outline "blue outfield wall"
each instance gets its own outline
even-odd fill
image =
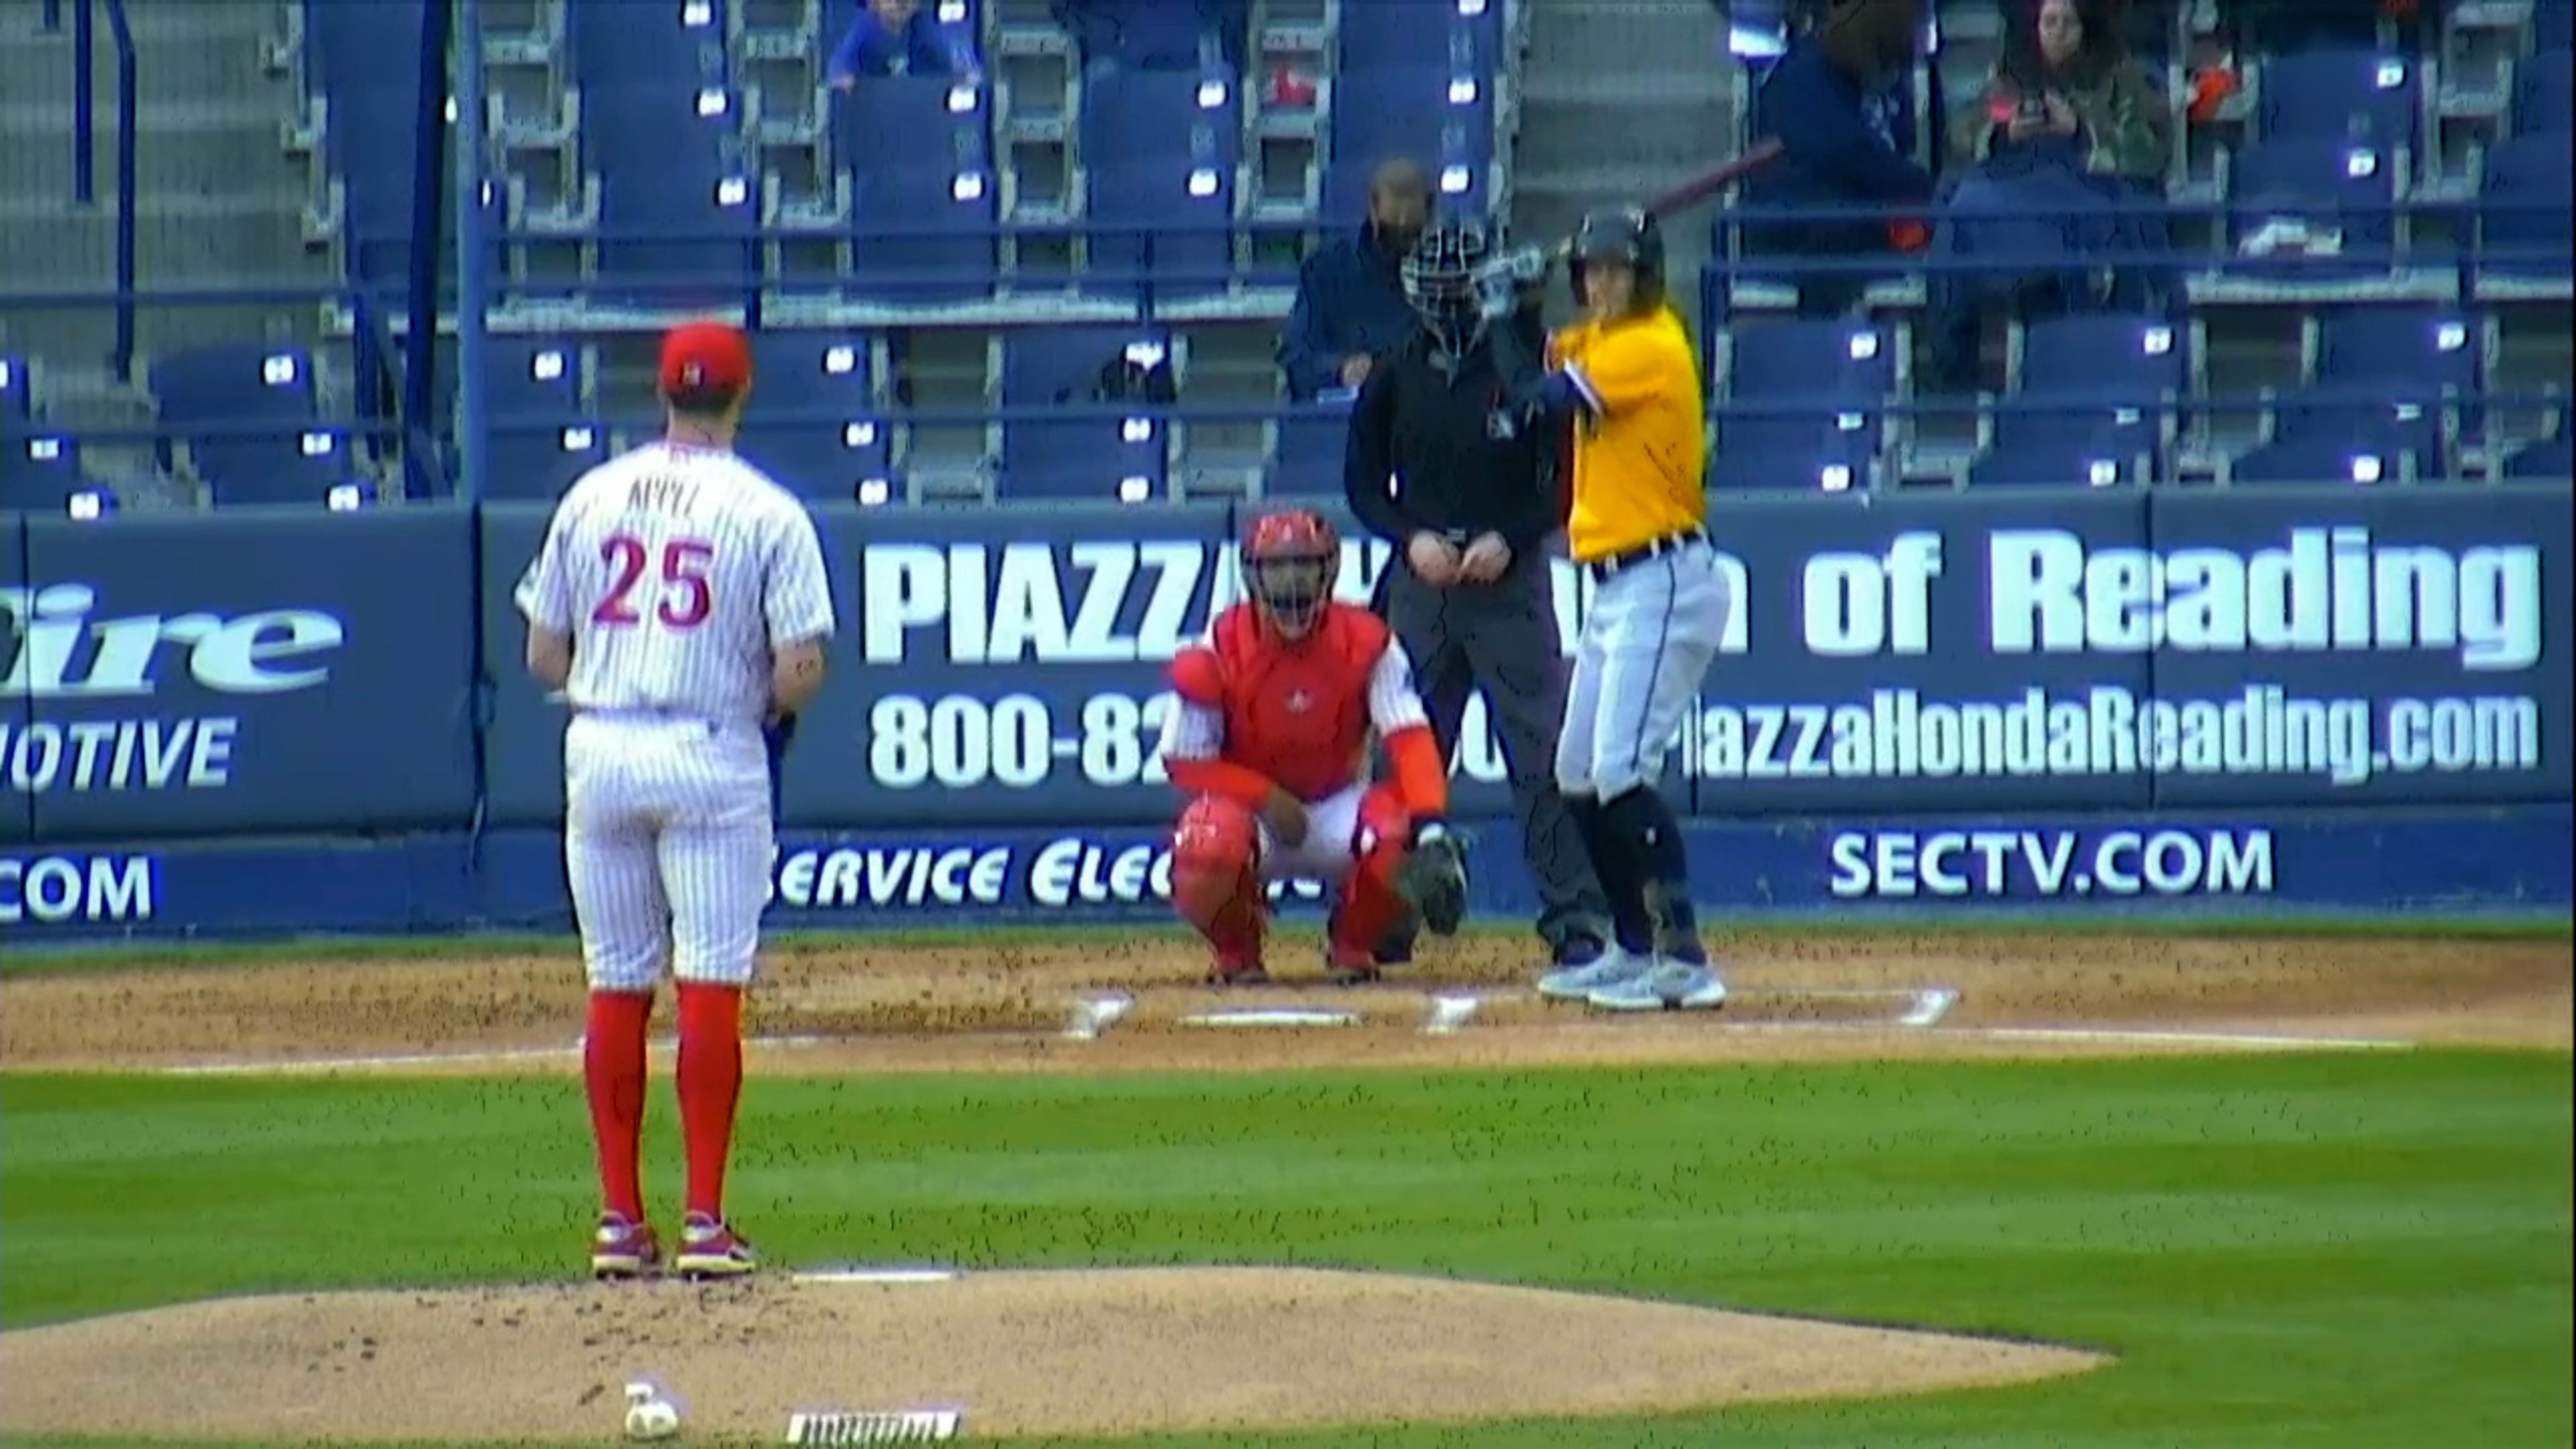
[[[2540,486],[1717,497],[1710,519],[1740,603],[1666,780],[1693,827],[1711,904],[1794,912],[1891,905],[2098,910],[2203,901],[2292,910],[2563,909],[2569,899],[2571,490]],[[542,504],[0,522],[0,934],[12,940],[135,929],[174,933],[415,930],[560,921],[560,708],[524,677],[510,589],[546,525]],[[1232,504],[953,511],[817,509],[844,627],[786,773],[780,921],[803,925],[948,912],[1093,915],[1148,908],[1130,877],[1175,803],[1154,765],[1164,662],[1234,590]],[[1459,764],[1459,814],[1496,823],[1509,810],[1501,759],[1475,708]],[[1480,908],[1509,916],[1529,908],[1507,825],[1490,824],[1476,858]],[[1064,852],[1107,851],[1097,894],[1054,887]],[[1339,587],[1364,600],[1387,555],[1352,541]],[[1570,643],[1588,591],[1559,563],[1556,614]]]

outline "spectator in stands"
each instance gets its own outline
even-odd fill
[[[1328,241],[1303,264],[1292,310],[1279,345],[1279,358],[1292,400],[1309,403],[1323,394],[1357,389],[1369,374],[1373,357],[1408,341],[1420,326],[1402,287],[1400,269],[1428,222],[1431,192],[1427,170],[1418,162],[1400,158],[1383,162],[1371,179],[1369,219],[1357,235]]]
[[[1785,54],[1758,87],[1753,104],[1753,135],[1776,138],[1785,150],[1780,160],[1750,176],[1741,190],[1743,207],[1925,207],[1935,192],[1934,176],[1911,157],[1916,138],[1905,95],[1921,25],[1921,0],[1825,0],[1810,26],[1792,36]],[[1910,244],[1909,228],[1919,232],[1921,218],[1900,216],[1893,221],[1866,218],[1750,221],[1743,226],[1744,250],[1754,254],[1847,258],[1889,253]],[[1803,316],[1837,316],[1859,301],[1869,278],[1852,270],[1802,276],[1798,307]]]
[[[2019,301],[2063,308],[2107,304],[2142,307],[2151,272],[2134,262],[2102,281],[2087,256],[2162,250],[2163,222],[2148,209],[2164,198],[2176,111],[2124,46],[2113,0],[2037,0],[2033,23],[2011,36],[1982,97],[1954,121],[1952,140],[1958,158],[1975,164],[1943,204],[1928,292],[1936,322],[1933,343],[1937,371],[1953,386],[1974,386],[1981,304],[2003,290]],[[2013,261],[2000,271],[1973,271],[1959,264],[1983,256]]]
[[[908,75],[977,77],[981,70],[969,45],[942,29],[917,0],[861,0],[860,11],[827,63],[827,82],[838,90],[851,90],[860,77]]]
[[[1249,41],[1250,0],[1049,0],[1051,13],[1075,41],[1086,72],[1093,75],[1122,66],[1149,69],[1195,70],[1217,60],[1242,73]]]

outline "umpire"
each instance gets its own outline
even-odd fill
[[[1555,477],[1557,433],[1518,425],[1505,400],[1519,374],[1536,371],[1546,345],[1535,292],[1491,321],[1478,275],[1494,248],[1481,226],[1443,219],[1430,224],[1401,266],[1403,289],[1421,327],[1370,371],[1354,403],[1346,459],[1347,500],[1360,523],[1393,546],[1395,556],[1382,580],[1379,606],[1411,659],[1442,757],[1454,759],[1468,696],[1481,685],[1501,747],[1530,872],[1543,902],[1536,928],[1559,966],[1587,964],[1603,955],[1607,930],[1607,901],[1555,784],[1552,763],[1565,703],[1564,667],[1545,541],[1564,522]],[[1382,961],[1406,960],[1411,942],[1397,939],[1381,950]]]

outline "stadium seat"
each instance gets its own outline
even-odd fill
[[[1108,61],[1132,69],[1193,70],[1200,62],[1204,7],[1184,0],[1083,0],[1076,32],[1087,61]]]
[[[2189,389],[2191,375],[2184,330],[2159,317],[2079,314],[2036,320],[2018,330],[2010,365],[2015,397],[2062,404],[2050,410],[2003,409],[1996,412],[1989,447],[2026,456],[2066,452],[2086,458],[2108,456],[2126,463],[2142,456],[2161,463],[2172,434],[2173,408]]]
[[[1073,325],[1008,329],[1000,338],[999,402],[1002,406],[1062,408],[1066,417],[1007,419],[1001,426],[1000,487],[1005,497],[1138,502],[1164,494],[1168,426],[1161,407],[1151,400],[1100,402],[1102,382],[1123,368],[1170,377],[1171,341],[1162,329],[1138,325]]]
[[[2263,140],[2313,138],[2370,146],[2385,154],[2401,147],[2413,155],[2422,155],[2422,96],[2418,63],[2404,56],[2373,50],[2327,46],[2265,60],[2260,70],[2256,136]]]
[[[837,162],[851,177],[854,201],[854,274],[850,290],[873,300],[914,304],[971,301],[991,295],[998,275],[999,194],[992,159],[989,94],[983,88],[934,77],[889,77],[835,97],[833,119]]]
[[[194,458],[213,505],[220,508],[262,504],[325,505],[335,488],[361,481],[364,472],[353,460],[347,437],[337,430],[317,427],[286,436],[266,436],[230,442],[211,454],[200,448]]]
[[[1221,295],[1234,273],[1232,222],[1235,202],[1233,168],[1163,156],[1149,156],[1084,167],[1085,225],[1088,253],[1085,291],[1129,298],[1149,284],[1156,299],[1166,302]]]
[[[2111,434],[2099,443],[2065,435],[2052,442],[2027,445],[2006,443],[1987,450],[1971,463],[1966,480],[1970,487],[2034,486],[2066,487],[2073,486],[2105,487],[2146,481],[2148,474],[2140,467],[2141,454],[2127,451],[2116,430],[2106,430]]]
[[[880,415],[874,382],[871,341],[864,335],[830,331],[767,331],[753,336],[760,405],[749,415],[738,447],[744,456],[798,496],[818,501],[850,503],[866,483],[891,478],[890,431]]]
[[[2564,434],[2558,437],[2535,440],[2518,449],[2506,459],[2500,471],[2508,479],[2565,482],[2576,481],[2576,448]]]
[[[2385,274],[2394,266],[2394,179],[2388,155],[2377,149],[2331,137],[2304,136],[2258,142],[2231,154],[2227,167],[2228,245],[2235,254],[2226,264],[2230,273],[2267,282],[2311,282],[2353,279]],[[2282,245],[2293,236],[2303,239],[2304,247]]]
[[[555,501],[584,472],[609,458],[609,431],[592,420],[544,423],[533,419],[494,421],[484,453],[489,475],[484,481],[483,497],[498,501]]]
[[[355,282],[400,286],[408,281],[420,67],[421,20],[416,7],[311,0],[305,7],[306,65],[324,102],[323,161],[342,188],[341,238],[345,268]]]
[[[592,272],[611,296],[649,306],[698,309],[739,305],[751,287],[757,261],[752,243],[760,219],[757,187],[742,156],[732,96],[725,92],[637,82],[584,90],[582,98],[582,148],[586,164],[598,181],[600,233]],[[675,234],[688,240],[652,239]]]
[[[1264,492],[1269,496],[1342,498],[1345,493],[1345,463],[1348,445],[1350,409],[1348,403],[1300,407],[1283,414],[1277,421],[1276,438],[1265,477]]]
[[[1336,44],[1337,70],[1345,73],[1391,67],[1431,66],[1490,76],[1497,71],[1502,5],[1481,0],[1345,0],[1340,9]]]
[[[1494,102],[1490,75],[1452,70],[1446,66],[1411,66],[1337,72],[1331,90],[1330,155],[1335,164],[1370,169],[1393,156],[1418,159],[1438,172],[1451,165],[1484,169],[1494,155]]]
[[[74,496],[87,491],[105,491],[85,477],[80,466],[80,448],[76,438],[13,433],[0,435],[0,511],[62,512]]]
[[[2311,321],[2313,366],[2310,383],[2322,393],[2373,397],[2433,407],[2447,405],[2459,410],[2459,425],[2467,436],[2477,436],[2484,424],[2477,399],[2483,387],[2484,349],[2478,320],[2454,307],[2397,303],[2339,307],[2319,313]]]
[[[152,366],[148,375],[161,420],[189,445],[201,477],[211,481],[219,474],[241,477],[254,466],[278,458],[281,444],[291,445],[317,421],[317,388],[311,357],[299,349],[244,343],[213,345],[169,354]],[[164,467],[170,466],[174,455],[170,439],[158,445]],[[265,429],[246,434],[232,429]]]
[[[1900,392],[1897,346],[1886,332],[1869,324],[1832,320],[1762,322],[1733,329],[1720,345],[1718,369],[1724,388],[1710,486],[1783,488],[1866,486],[1882,445],[1884,403]]]
[[[2571,238],[2576,238],[2576,227],[2571,227],[2571,132],[2530,133],[2501,140],[2483,157],[2479,209],[2479,290],[2505,292],[2513,285],[2546,284],[2563,296],[2569,282]]]
[[[0,354],[0,439],[15,439],[31,430],[33,417],[32,390],[28,368],[24,358],[13,354]]]
[[[1240,84],[1231,69],[1220,67],[1198,72],[1118,70],[1093,79],[1082,88],[1079,101],[1079,154],[1084,165],[1093,167],[1132,159],[1182,157],[1198,164],[1234,169],[1242,158],[1242,101]]]
[[[2576,8],[2559,0],[2541,0],[2532,7],[2533,48],[2535,52],[2565,51],[2576,45],[2576,27],[2571,27],[2571,17],[2576,15]]]
[[[2255,448],[2235,459],[2228,473],[2233,484],[2382,484],[2402,481],[2399,460],[2348,441],[2325,437],[2310,437],[2293,440],[2277,440]]]
[[[724,44],[727,29],[724,0],[567,0],[567,37],[573,83],[586,91],[594,87],[653,86],[676,92],[727,86]]]
[[[2568,131],[2576,122],[2570,111],[2576,111],[2576,53],[2561,49],[2523,57],[2516,65],[2512,114],[2514,130],[2521,135]]]
[[[483,406],[484,416],[496,420],[545,422],[561,425],[585,418],[588,410],[587,352],[583,347],[556,339],[503,335],[486,337],[484,374],[487,386]]]
[[[2314,444],[2356,448],[2390,463],[2403,455],[2417,477],[2444,476],[2448,471],[2451,440],[2444,409],[2439,402],[2403,398],[2386,401],[2356,401],[2351,394],[2299,391],[2273,400],[2270,443],[2299,449]]]

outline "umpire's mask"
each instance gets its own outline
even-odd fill
[[[1484,327],[1477,275],[1491,256],[1492,244],[1485,230],[1478,225],[1443,219],[1430,224],[1401,266],[1402,285],[1409,303],[1443,350],[1454,356],[1463,353],[1477,341]]]

